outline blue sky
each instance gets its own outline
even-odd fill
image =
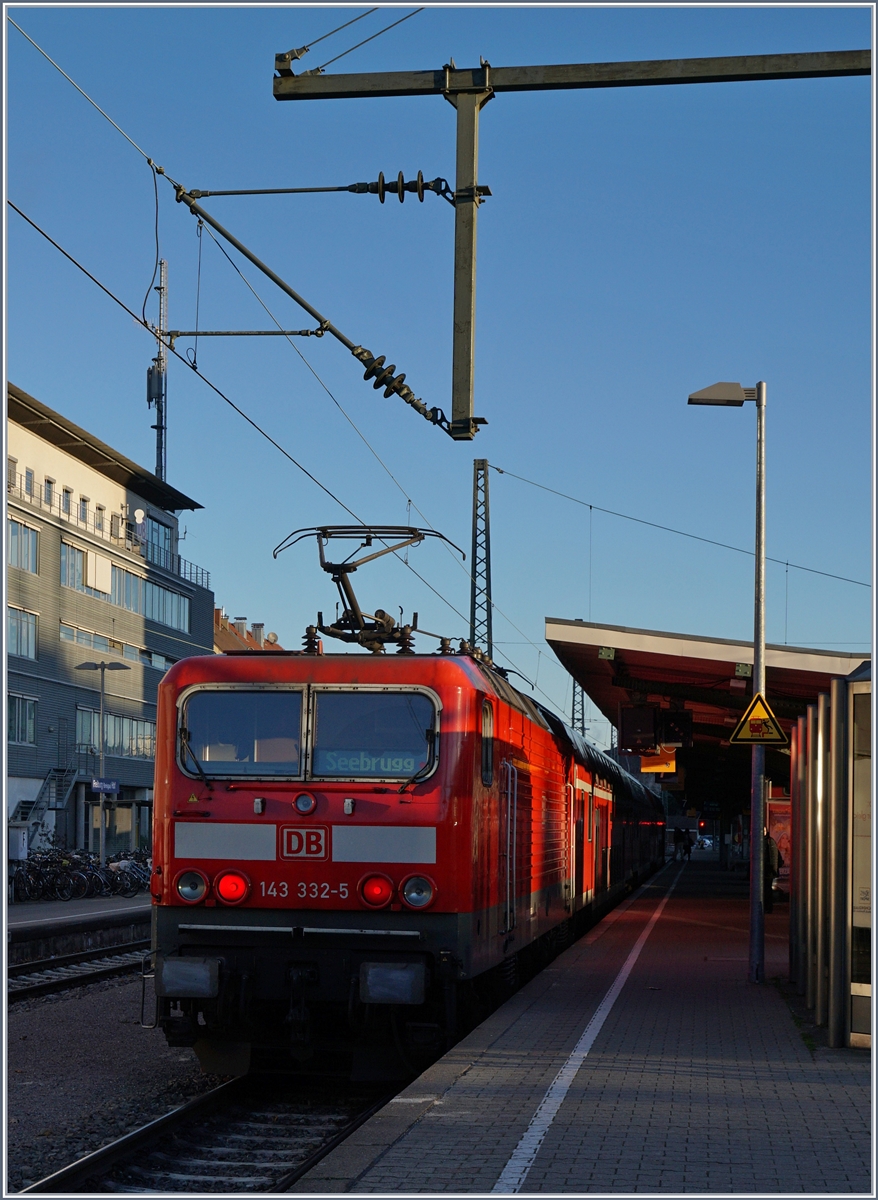
[[[482,111],[480,177],[494,192],[479,213],[476,411],[490,422],[472,443],[457,443],[363,382],[356,362],[333,338],[297,340],[310,367],[281,339],[202,340],[198,367],[365,521],[430,524],[469,551],[473,457],[599,506],[745,548],[753,546],[755,410],[687,408],[686,394],[719,379],[768,382],[768,554],[862,581],[871,579],[871,161],[869,78],[499,95]],[[333,7],[16,8],[7,11],[170,175],[197,189],[337,185],[397,174],[454,177],[454,111],[441,97],[277,104],[271,92],[274,53],[307,43],[364,9]],[[570,683],[542,639],[546,615],[734,638],[752,637],[752,559],[593,511],[491,472],[496,652],[566,710]],[[425,402],[450,409],[453,210],[434,195],[419,203],[346,195],[213,199],[204,205],[353,340],[396,363]],[[185,555],[211,571],[217,600],[232,615],[263,621],[293,648],[318,609],[334,612],[334,590],[308,542],[273,560],[270,551],[291,529],[351,519],[177,361],[169,374],[169,481],[205,506],[186,517]],[[495,66],[862,48],[871,45],[870,7],[816,8],[430,8],[329,68],[330,72],[474,66],[481,54]],[[154,262],[154,191],[145,161],[11,26],[7,26],[7,195],[139,313]],[[12,212],[7,215],[7,377],[147,467],[155,460],[144,381],[155,343]],[[868,589],[769,565],[767,640],[868,651],[871,599]],[[444,600],[394,560],[363,569],[356,578],[365,608],[418,610],[423,628],[464,637],[469,608],[469,577],[437,542],[412,550],[410,561]],[[160,245],[169,265],[171,326],[193,328],[196,296],[197,223],[160,181]],[[268,328],[271,322],[214,244],[203,240],[201,328]],[[301,66],[313,68],[407,11],[387,7],[316,47]],[[286,328],[306,327],[309,318],[243,262],[239,265]]]

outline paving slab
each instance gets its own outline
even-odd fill
[[[871,1056],[867,1050],[808,1049],[777,986],[747,984],[748,905],[746,885],[708,860],[670,865],[566,952],[298,1182],[292,1190],[305,1193],[486,1194],[495,1187],[555,1080],[604,999],[672,883],[671,893],[588,1051],[572,1074],[517,1190],[523,1193],[871,1194]],[[787,962],[787,905],[779,903],[766,919],[766,977],[785,978]]]

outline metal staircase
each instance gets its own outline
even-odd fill
[[[73,752],[65,768],[51,768],[34,800],[19,802],[10,818],[10,822],[26,822],[28,826],[28,847],[32,847],[36,841],[44,818],[47,811],[65,809],[78,779],[85,777],[86,773],[81,767],[82,752],[78,749]]]

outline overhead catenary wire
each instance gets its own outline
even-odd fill
[[[154,185],[155,199],[155,256],[154,267],[151,280],[146,290],[142,308],[142,317],[146,324],[146,306],[159,269],[160,253],[159,228],[159,200],[157,182],[157,174],[154,164],[148,160]]]
[[[288,52],[290,56],[298,58],[304,53],[308,52],[312,47],[362,19],[378,10],[377,6],[369,9],[325,34],[307,43],[301,48]]]
[[[359,523],[363,524],[362,519],[311,472],[299,462],[276,440],[217,386],[200,371],[198,367],[173,347],[161,336],[159,340],[165,348],[192,371],[212,390],[313,482],[328,496]],[[89,271],[11,200],[7,200],[7,204],[120,307],[153,336],[157,336],[156,331]]]
[[[154,174],[154,181],[157,189],[156,173],[163,174],[174,187],[178,186],[161,167],[157,167],[154,161],[140,145],[120,126],[106,112],[56,61],[7,14],[7,18],[10,22],[34,47],[123,137],[148,163]],[[182,355],[168,343],[165,347],[177,358],[192,370],[215,392],[273,445],[300,470],[304,473],[347,512],[357,520],[361,520],[353,511],[339,499],[291,455],[237,405],[228,397],[199,370],[196,364]],[[112,299],[131,315],[135,321],[143,326],[155,336],[155,332],[144,319],[139,318],[127,306],[56,242],[52,238],[10,201],[7,201],[17,212],[57,249]],[[318,72],[335,61],[384,33],[423,10],[422,6],[391,24],[365,40],[325,63],[322,67],[316,68]],[[500,615],[536,649],[539,656],[544,656],[541,648],[534,642],[494,603],[493,608]],[[444,597],[431,585],[409,564],[409,568],[418,578],[459,616],[465,621],[466,619],[453,604]],[[407,494],[386,466],[376,454],[378,460],[403,493]],[[557,703],[540,688],[536,689],[554,706]],[[432,529],[431,524],[415,504],[416,510]],[[459,562],[458,566],[470,576],[470,571]],[[501,651],[508,662],[512,663],[511,659]],[[339,404],[333,395],[334,403]],[[345,412],[346,419],[351,420]],[[346,27],[340,25],[339,29]],[[345,24],[353,24],[352,21]]]
[[[398,25],[424,10],[424,5],[380,30],[366,39],[324,63],[319,67],[315,69],[315,72],[322,72],[328,66],[350,53],[387,32]]]
[[[129,144],[141,154],[150,166],[152,168],[159,173],[163,174],[174,186],[174,181],[164,172],[163,168],[157,167],[155,166],[154,162],[146,152],[137,144],[135,140],[128,135],[105,111],[95,100],[84,91],[63,69],[40,46],[10,17],[6,17],[38,51],[70,84],[105,118],[125,139]],[[313,479],[314,477],[303,467],[277,443],[264,431],[254,422],[236,405],[208,380],[207,380],[193,363],[179,354],[176,349],[169,346],[167,347],[177,358],[184,362],[201,378],[227,402],[261,433],[270,441],[277,446],[277,448],[297,466]],[[93,281],[113,299],[127,311],[131,312],[124,303],[116,297],[96,279],[70,255],[61,247],[33,222],[22,213],[21,210],[16,208],[16,211],[20,213],[34,228],[50,241],[59,251],[67,257]],[[409,569],[412,570],[415,575],[440,598],[463,620],[467,619],[457,610],[455,606],[448,601],[429,584],[420,575],[414,568],[409,565]],[[365,40],[369,41],[390,29],[391,28],[412,16],[423,10],[422,8],[415,10],[404,18],[403,18],[382,30],[371,38]],[[513,625],[517,632],[521,633],[526,638],[528,637],[509,618],[505,616],[499,608],[495,605],[495,610]],[[345,510],[346,511],[355,516],[355,519],[359,520],[347,506],[338,501]],[[333,494],[315,479],[314,481],[330,495]],[[415,506],[417,510],[427,524],[432,526],[430,522],[426,519],[420,511],[420,509]],[[536,644],[529,639],[527,639],[537,650],[540,655],[542,652]],[[553,704],[555,703],[546,693],[539,689],[544,696]],[[136,314],[132,314],[135,320],[143,325],[143,321],[137,318]],[[381,463],[385,470],[393,477],[386,465],[386,464]],[[394,480],[405,495],[404,488],[403,490],[395,479]],[[512,662],[505,653],[504,656],[509,662]],[[457,564],[465,570],[467,568],[463,568],[463,564]],[[351,48],[351,50],[358,48],[357,46]],[[343,53],[348,53],[351,51],[347,51]],[[150,332],[155,332],[154,330],[150,330]],[[336,499],[333,495],[332,499]],[[365,43],[360,43],[360,45],[365,44]],[[328,63],[323,65],[329,65]],[[148,324],[146,327],[149,328]]]
[[[408,493],[298,346],[287,336],[287,341],[400,492],[406,500],[408,506],[413,507],[420,517],[429,528],[435,531],[435,527]],[[279,330],[283,330],[281,322],[219,240],[214,236],[209,227],[205,227],[211,239]],[[396,555],[422,583],[449,607],[457,616],[466,621],[466,617],[404,558]],[[537,651],[539,656],[543,656],[542,649],[519,628],[505,612],[492,602],[493,609]],[[555,700],[519,671],[516,662],[504,652],[500,651],[506,661],[547,699],[554,706]],[[471,571],[451,553],[452,560],[467,575],[468,581],[472,579]],[[445,546],[446,552],[452,552]]]
[[[163,339],[159,339],[168,351],[188,367],[210,388],[262,436],[280,452],[358,523],[363,526],[367,523],[361,517],[288,452],[283,446],[232,400],[195,365]],[[124,311],[139,325],[155,337],[155,330],[118,297],[16,205],[8,199],[7,204]],[[465,622],[466,618],[458,609],[408,563],[408,569],[435,595],[447,605]]]
[[[7,19],[38,51],[74,87],[148,162],[152,165],[148,154],[100,107],[95,100],[60,67],[36,41],[32,38],[7,14]]]
[[[490,464],[491,468],[499,474],[504,474],[532,486],[584,507],[666,532],[753,557],[754,551],[738,547],[686,531],[682,531],[659,523],[636,517],[596,505],[561,492],[544,484],[526,478],[506,469]],[[782,565],[806,572],[871,589],[871,584],[773,557],[767,555],[767,560]]]

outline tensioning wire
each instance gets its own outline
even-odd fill
[[[500,474],[504,474],[525,483],[587,508],[653,528],[753,557],[755,552],[686,531],[682,531],[662,524],[604,508],[561,492],[548,486],[516,474],[508,470],[490,464],[491,469]],[[806,572],[819,575],[858,586],[870,588],[871,584],[773,557],[766,556],[768,561]]]

